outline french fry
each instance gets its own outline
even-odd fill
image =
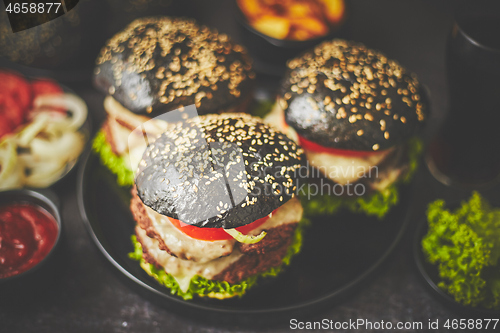
[[[306,17],[301,19],[293,20],[292,23],[295,29],[300,30],[306,31],[312,36],[320,36],[328,33],[328,26],[320,20],[316,18],[310,17]]]
[[[294,3],[292,2],[288,8],[288,17],[292,19],[301,18],[313,15],[312,13],[311,4],[303,3]]]
[[[285,39],[288,35],[290,28],[290,20],[276,16],[265,15],[256,20],[253,25],[255,29],[271,37],[279,39]]]
[[[335,24],[339,23],[342,19],[344,15],[345,7],[344,0],[318,0],[323,3],[325,8],[325,14],[328,19],[329,23]]]
[[[306,40],[325,35],[329,32],[330,27],[340,23],[344,15],[345,9],[344,0],[237,0],[238,5],[247,18],[250,24],[257,30],[271,37],[279,39],[302,40]]]
[[[241,10],[249,20],[250,21],[257,19],[260,15],[264,13],[263,7],[261,5],[259,0],[238,0],[237,2],[239,7]]]
[[[316,37],[307,31],[298,29],[293,29],[289,36],[289,39],[300,41],[302,41],[310,39]]]

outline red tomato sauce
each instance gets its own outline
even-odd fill
[[[25,203],[15,203],[17,204],[5,205],[0,206],[0,278],[5,278],[22,273],[33,267],[46,257],[54,245],[58,234],[58,226],[56,220],[46,211],[34,205]]]

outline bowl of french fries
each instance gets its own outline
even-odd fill
[[[337,37],[345,37],[348,14],[346,0],[235,0],[236,6],[236,18],[242,28],[242,35],[252,55],[261,61],[279,65],[283,65],[285,61],[326,39]]]

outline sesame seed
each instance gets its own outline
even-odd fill
[[[378,51],[371,50],[360,44],[337,39],[317,45],[313,50],[288,62],[289,74],[285,81],[285,92],[288,108],[292,104],[294,99],[300,94],[302,89],[308,89],[314,84],[321,88],[319,96],[313,98],[319,103],[320,109],[311,103],[310,108],[318,112],[318,118],[326,124],[332,116],[340,121],[344,119],[352,124],[358,121],[375,121],[380,122],[380,128],[384,138],[388,139],[390,131],[394,128],[400,133],[411,133],[410,128],[406,131],[401,129],[401,123],[406,124],[408,119],[416,119],[423,122],[426,118],[426,106],[416,105],[421,99],[418,87],[418,81],[415,75],[407,71],[395,61],[389,59]],[[332,126],[337,126],[338,120],[328,125],[333,132]],[[315,120],[307,120],[312,125],[316,125]],[[347,109],[340,109],[346,105],[350,105]],[[309,126],[306,122],[300,126]],[[400,123],[393,120],[401,119]]]
[[[195,93],[209,89],[216,91],[219,87],[227,86],[230,95],[228,98],[234,100],[241,94],[240,89],[243,83],[256,76],[252,71],[251,61],[248,57],[244,48],[235,44],[226,36],[219,34],[216,30],[197,25],[193,20],[162,17],[149,17],[135,20],[119,33],[112,37],[102,49],[97,60],[96,76],[102,72],[99,66],[107,62],[112,63],[111,72],[115,83],[108,91],[111,95],[115,93],[115,88],[121,85],[123,73],[128,72],[140,74],[141,78],[147,81],[148,71],[159,82],[157,90],[150,93],[158,97],[158,102],[164,104],[173,102],[177,98],[191,97],[194,103],[201,106],[202,102],[194,100]],[[137,92],[152,87],[149,85],[142,85]],[[206,98],[210,99],[215,96],[207,91]],[[149,106],[146,110],[149,114],[153,110]],[[171,45],[183,45],[172,49]],[[132,100],[138,97],[133,93]]]

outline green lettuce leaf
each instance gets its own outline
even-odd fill
[[[92,148],[93,152],[99,155],[101,163],[104,165],[117,176],[117,181],[119,185],[128,187],[134,185],[134,177],[133,173],[127,166],[125,162],[123,157],[118,156],[114,154],[110,145],[106,140],[104,132],[102,130],[97,133],[94,139],[92,144]]]
[[[422,249],[428,261],[433,264],[437,264],[441,280],[438,285],[442,289],[454,297],[457,302],[467,305],[488,308],[500,309],[500,268],[498,264],[500,256],[500,209],[491,207],[487,201],[481,197],[479,193],[474,192],[468,202],[463,202],[460,208],[453,211],[445,209],[445,201],[437,200],[430,204],[427,210],[428,232],[422,241]]]
[[[259,118],[263,118],[268,114],[269,114],[273,107],[275,103],[274,101],[270,100],[258,100],[260,101],[256,101],[256,103],[250,113],[254,116],[261,117]]]
[[[398,182],[390,185],[382,191],[379,191],[367,196],[360,196],[348,198],[328,194],[314,195],[308,192],[308,187],[304,186],[299,194],[303,205],[306,216],[315,216],[335,213],[343,208],[355,213],[363,213],[369,216],[375,216],[380,219],[384,217],[390,210],[394,206],[398,204],[400,196],[398,187],[399,183],[406,184],[410,182],[418,167],[419,159],[423,149],[422,141],[418,138],[414,137],[408,141],[408,146],[409,166],[407,174]]]
[[[417,137],[412,137],[408,142],[408,156],[409,160],[408,169],[407,173],[401,182],[408,184],[410,182],[418,168],[420,157],[423,152],[423,143],[421,139]]]
[[[381,219],[386,215],[389,210],[399,202],[399,191],[397,186],[393,184],[382,191],[377,192],[371,195],[352,198],[345,198],[333,195],[326,194],[313,196],[307,193],[307,187],[304,187],[305,190],[300,193],[301,201],[304,208],[305,215],[311,217],[321,215],[330,215],[335,213],[344,208],[354,213],[363,213],[369,216],[375,216]]]
[[[225,281],[221,281],[209,280],[200,276],[194,276],[191,280],[188,290],[185,292],[182,291],[174,277],[163,270],[157,268],[152,264],[146,263],[142,256],[142,247],[135,235],[131,237],[134,248],[134,252],[130,253],[129,257],[134,260],[140,261],[141,267],[161,284],[170,289],[171,293],[179,296],[186,300],[191,299],[196,295],[203,297],[208,296],[219,298],[226,298],[236,296],[242,296],[246,291],[257,283],[259,279],[265,277],[276,276],[286,268],[290,263],[293,256],[300,252],[302,245],[302,233],[305,227],[310,223],[308,219],[303,218],[298,225],[295,231],[292,241],[284,257],[281,266],[273,267],[262,273],[251,276],[243,280],[236,284],[231,284]]]

